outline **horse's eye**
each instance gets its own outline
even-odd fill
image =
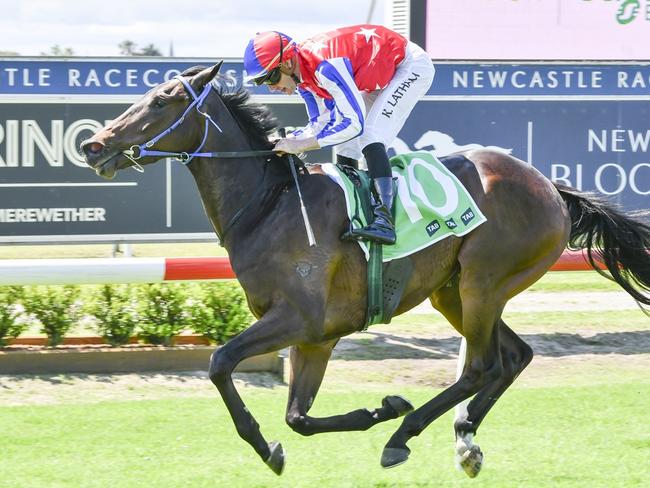
[[[154,101],[154,106],[157,108],[163,108],[166,104],[165,100],[164,100],[161,98],[156,98]]]

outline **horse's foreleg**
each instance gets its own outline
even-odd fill
[[[503,367],[503,373],[501,377],[481,390],[468,405],[466,415],[457,418],[455,422],[456,433],[470,433],[475,434],[480,424],[494,404],[532,360],[533,354],[532,348],[525,342],[501,320],[499,320],[499,327],[501,354]]]
[[[269,467],[277,474],[281,474],[284,467],[284,452],[281,445],[277,442],[267,443],[260,431],[258,424],[241,399],[232,381],[232,373],[234,369],[242,360],[257,355],[279,350],[304,339],[301,335],[303,330],[299,321],[290,319],[290,310],[271,310],[257,322],[214,352],[211,358],[209,372],[210,379],[218,389],[226,405],[240,437],[250,444]]]
[[[480,390],[468,405],[464,404],[461,408],[457,408],[454,426],[456,437],[457,464],[471,477],[475,477],[480,471],[483,457],[478,445],[474,444],[473,439],[483,419],[501,396],[530,362],[533,356],[532,349],[501,320],[499,319],[500,347],[503,369],[503,374],[496,380]]]
[[[428,402],[407,416],[385,446],[381,461],[382,466],[387,467],[395,466],[406,461],[410,452],[406,445],[409,439],[418,435],[433,421],[458,403],[472,396],[488,384],[500,377],[502,373],[498,330],[495,326],[503,307],[499,304],[486,299],[487,294],[481,292],[480,288],[462,292],[462,331],[467,341],[467,353],[462,374],[454,384]]]
[[[345,414],[318,418],[307,415],[312,405],[321,384],[331,352],[337,341],[332,341],[326,344],[314,346],[293,346],[290,354],[291,372],[286,419],[287,424],[296,432],[305,436],[326,432],[367,430],[378,423],[399,417],[413,410],[412,405],[406,400],[398,396],[388,396],[383,399],[382,406],[371,411],[367,409],[359,409]]]

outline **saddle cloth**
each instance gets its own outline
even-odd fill
[[[393,177],[397,184],[397,191],[393,211],[395,218],[397,238],[395,245],[383,247],[383,263],[405,257],[429,246],[449,236],[462,236],[468,233],[487,220],[478,207],[469,193],[453,173],[429,152],[414,152],[393,157],[390,161]],[[322,171],[338,184],[344,193],[348,215],[354,228],[358,228],[368,225],[360,207],[360,199],[368,197],[357,194],[355,185],[337,165],[330,163],[321,165]],[[369,258],[369,243],[365,241],[357,241],[368,260]]]

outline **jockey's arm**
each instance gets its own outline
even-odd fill
[[[363,131],[365,115],[365,104],[352,76],[350,63],[346,58],[335,58],[321,62],[316,72],[316,77],[324,89],[331,94],[332,99],[322,99],[310,91],[304,90],[298,91],[305,102],[310,121],[308,126],[294,133],[297,138],[315,137],[319,146],[323,147],[342,143],[360,135]]]
[[[335,106],[333,100],[327,100],[320,97],[314,93],[304,88],[299,88],[298,91],[304,102],[309,119],[308,125],[302,128],[296,130],[288,137],[303,139],[316,136],[330,121],[334,117],[334,113],[330,110]]]

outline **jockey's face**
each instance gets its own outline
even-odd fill
[[[280,66],[281,75],[280,80],[276,83],[267,85],[269,89],[274,92],[280,92],[287,95],[291,95],[295,93],[297,84],[291,76],[291,74],[296,70],[296,64],[292,61],[288,61]]]

